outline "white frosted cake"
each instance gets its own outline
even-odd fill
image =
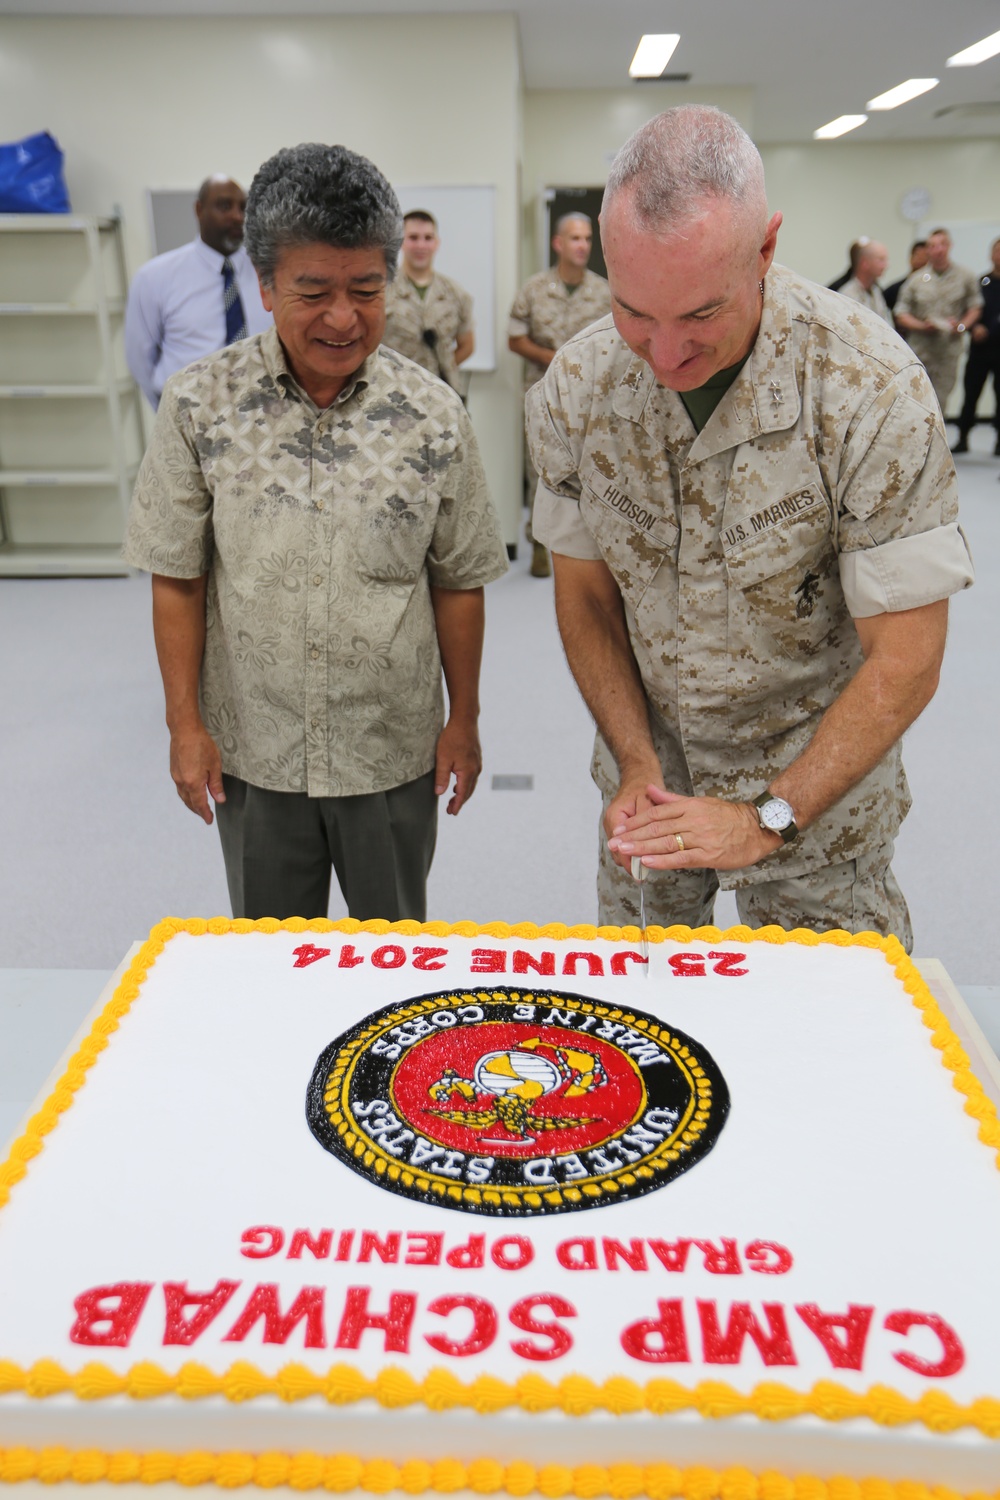
[[[997,1115],[919,975],[894,939],[736,929],[650,930],[648,962],[634,929],[169,920],[155,929],[0,1171],[0,1480],[167,1482],[315,1489],[704,1500],[900,1500],[998,1490],[1000,1483],[1000,1187]]]

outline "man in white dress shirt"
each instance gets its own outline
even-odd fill
[[[265,331],[273,320],[262,303],[256,274],[242,246],[246,195],[240,184],[220,173],[204,180],[194,205],[200,236],[186,245],[156,257],[140,268],[130,286],[125,321],[125,350],[129,369],[155,411],[168,377],[198,359],[244,337]]]

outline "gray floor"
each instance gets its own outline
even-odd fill
[[[0,969],[112,969],[131,942],[163,915],[208,915],[229,911],[217,838],[178,803],[167,773],[167,739],[150,629],[148,579],[118,580],[5,580],[0,583],[0,776],[5,793],[0,810]],[[458,819],[443,818],[430,894],[430,914],[442,919],[592,921],[596,796],[588,779],[589,721],[569,677],[555,631],[550,583],[529,578],[524,556],[488,594],[487,649],[483,680],[485,775],[475,797]],[[960,986],[980,987],[1000,1005],[1000,958],[992,940],[997,885],[993,860],[1000,836],[994,756],[1000,730],[995,657],[1000,608],[1000,464],[990,456],[992,435],[983,427],[974,434],[974,453],[959,461],[963,516],[978,565],[978,586],[955,601],[948,655],[939,695],[908,736],[906,760],[916,804],[899,841],[896,868],[913,910],[918,953],[938,956]],[[492,776],[532,776],[533,790],[491,790]],[[722,924],[736,919],[731,900],[723,898],[717,916]],[[330,915],[345,912],[337,896]]]

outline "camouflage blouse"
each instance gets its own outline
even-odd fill
[[[220,748],[225,771],[264,788],[328,796],[378,792],[414,779],[432,768],[443,717],[442,673],[429,586],[474,589],[502,575],[508,562],[470,423],[457,397],[411,362],[383,348],[370,355],[329,409],[319,410],[291,376],[275,329],[193,364],[166,382],[152,440],[137,478],[123,554],[132,565],[173,578],[208,576],[207,636],[201,676],[203,721]]]
[[[511,308],[508,323],[508,337],[528,337],[541,347],[557,349],[589,324],[607,315],[611,307],[609,286],[604,278],[589,270],[585,270],[582,282],[570,292],[554,267],[535,274],[520,289]],[[545,367],[524,359],[523,378],[524,388],[528,389],[544,376]]]
[[[853,619],[912,609],[947,597],[973,582],[968,550],[957,520],[957,482],[937,403],[922,364],[879,318],[856,304],[774,265],[767,276],[760,328],[750,357],[698,435],[678,395],[658,384],[649,367],[622,342],[609,317],[565,345],[525,403],[530,446],[541,480],[535,507],[535,534],[557,554],[604,561],[621,591],[633,649],[651,708],[652,734],[686,759],[695,794],[745,800],[762,791],[809,743],[824,712],[849,682],[863,659]],[[774,857],[750,869],[719,874],[724,887],[783,878],[887,848],[910,803],[897,745],[847,796]],[[615,764],[600,741],[594,771],[603,790],[616,784]]]

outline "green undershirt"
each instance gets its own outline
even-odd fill
[[[749,356],[749,352],[741,361],[716,373],[700,388],[678,392],[698,434],[704,428],[725,393],[735,381]]]

